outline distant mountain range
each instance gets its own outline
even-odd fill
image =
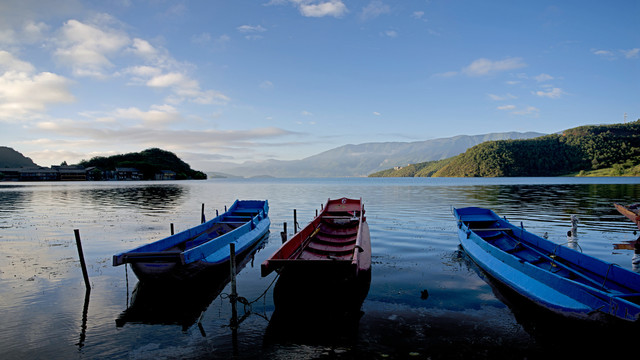
[[[258,162],[246,162],[240,165],[225,163],[219,163],[216,171],[246,177],[270,176],[275,177],[353,177],[366,176],[374,172],[399,166],[422,162],[445,159],[463,153],[469,148],[484,142],[495,140],[528,139],[546,135],[541,133],[531,132],[504,132],[470,136],[466,135],[413,142],[396,142],[366,143],[355,145],[345,145],[299,160],[284,161],[278,160],[270,160]]]

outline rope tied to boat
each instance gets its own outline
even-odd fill
[[[255,299],[251,301],[244,297],[225,293],[220,294],[220,299],[229,299],[231,302],[236,301],[239,303],[243,304],[244,314],[233,326],[237,326],[243,322],[247,318],[252,314],[258,315],[268,321],[270,320],[265,315],[253,312],[252,309],[252,304],[256,302],[262,298],[262,299],[266,300],[266,295],[268,291],[273,285],[279,277],[279,273],[277,273],[273,280],[265,290]],[[198,326],[203,334],[204,335],[203,327],[202,326],[201,321],[206,311],[206,308],[201,314],[198,320]],[[233,325],[227,325],[231,327]]]

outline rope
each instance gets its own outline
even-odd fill
[[[220,299],[230,299],[230,301],[236,301],[243,304],[245,314],[239,319],[237,323],[238,325],[243,322],[246,318],[252,314],[256,314],[268,321],[270,320],[265,315],[252,312],[252,304],[256,302],[262,298],[266,299],[265,295],[279,277],[279,272],[274,278],[267,288],[264,290],[262,294],[252,301],[248,301],[245,297],[240,296],[236,296],[235,299],[232,299],[232,295],[227,293],[221,293],[219,296]],[[206,310],[204,310],[201,314],[198,321],[198,325],[202,333],[204,333],[202,328],[201,321],[203,317]]]

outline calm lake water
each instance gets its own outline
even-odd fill
[[[632,269],[633,252],[615,246],[636,239],[634,224],[616,212],[612,202],[631,203],[640,201],[640,178],[369,179],[349,178],[345,179],[269,179],[162,182],[13,183],[0,184],[0,359],[160,359],[238,358],[285,359],[333,358],[385,359],[470,358],[555,358],[561,354],[589,353],[594,350],[632,350],[633,342],[601,340],[617,329],[595,327],[585,334],[586,325],[549,316],[492,284],[460,250],[451,207],[485,206],[538,234],[547,233],[550,240],[565,244],[573,213],[578,216],[578,243],[583,252]],[[259,265],[280,246],[284,221],[292,236],[294,208],[300,225],[305,225],[328,198],[344,197],[363,198],[371,233],[373,261],[371,286],[354,331],[347,333],[328,328],[324,337],[306,336],[304,313],[292,324],[269,324],[274,310],[272,294],[275,274],[262,279]],[[137,280],[131,269],[111,266],[112,255],[169,235],[171,222],[178,232],[199,223],[202,203],[209,219],[237,199],[268,199],[270,207],[271,231],[237,276],[238,294],[252,304],[238,307],[241,324],[234,330],[231,326],[230,284],[219,279],[174,299],[183,312],[158,311],[157,294],[148,295],[145,303],[142,289],[135,291]],[[73,229],[80,231],[92,291],[86,295]],[[148,313],[139,319],[115,322],[134,301]],[[281,329],[302,327],[294,337],[280,335]]]

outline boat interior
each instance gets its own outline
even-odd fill
[[[223,214],[220,222],[214,223],[216,224],[194,237],[186,240],[167,250],[184,251],[200,245],[206,242],[210,241],[239,227],[251,220],[254,216],[258,214],[258,211],[254,209],[237,209],[239,210]]]
[[[514,255],[522,262],[526,262],[565,278],[578,282],[613,295],[622,297],[629,301],[640,304],[640,294],[635,290],[613,281],[604,275],[596,273],[578,265],[565,258],[558,256],[555,250],[551,253],[521,240],[517,233],[519,230],[507,227],[501,227],[499,220],[491,224],[484,222],[477,223],[467,222],[471,230],[488,243],[505,252]]]
[[[356,243],[360,219],[359,212],[347,213],[349,212],[329,212],[321,217],[319,224],[306,243],[297,259],[308,260],[321,260],[325,259],[338,260],[351,260]]]

